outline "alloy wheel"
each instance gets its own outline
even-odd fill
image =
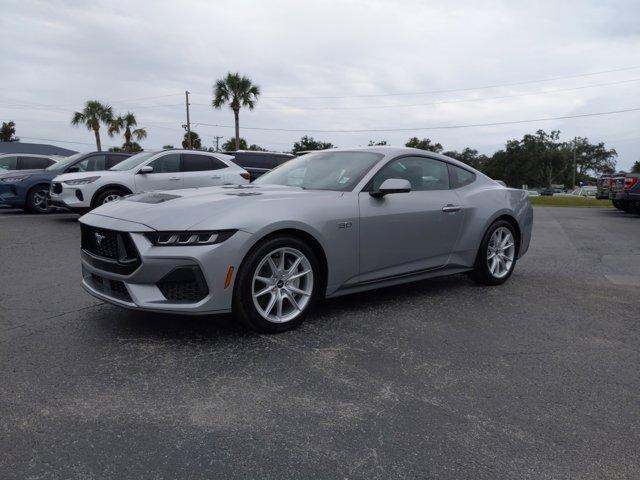
[[[33,198],[33,202],[34,206],[37,210],[41,212],[45,212],[49,210],[49,205],[48,190],[44,189],[43,190],[39,190],[34,193]]]
[[[121,198],[121,195],[117,194],[112,194],[108,195],[104,198],[102,203],[103,205],[110,202],[117,200]]]
[[[487,262],[490,273],[496,278],[503,278],[509,274],[515,258],[515,244],[513,236],[509,229],[501,226],[494,231],[488,244],[487,253]]]
[[[310,302],[313,290],[314,275],[313,270],[309,261],[303,253],[296,249],[288,247],[284,247],[272,251],[260,261],[253,275],[251,291],[254,305],[259,314],[267,321],[277,323],[283,323],[293,320],[301,314]]]

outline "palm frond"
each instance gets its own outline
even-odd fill
[[[147,138],[147,132],[145,128],[141,128],[134,130],[132,133],[136,138],[139,141],[144,139]]]

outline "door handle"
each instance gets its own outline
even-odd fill
[[[447,213],[456,212],[460,210],[461,210],[462,207],[458,205],[447,204],[447,205],[442,208],[442,212]]]
[[[213,179],[219,179],[222,177],[219,175],[214,175],[210,177]]]
[[[172,177],[168,180],[175,181],[181,180],[180,179],[180,177]]]

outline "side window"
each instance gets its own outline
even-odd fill
[[[372,182],[372,190],[378,190],[382,183],[386,180],[392,178],[404,179],[408,180],[411,184],[412,191],[421,191],[446,190],[450,188],[447,164],[438,160],[424,157],[403,157],[392,161],[385,166],[377,173]]]
[[[84,159],[76,164],[75,167],[77,167],[79,172],[88,172],[105,170],[106,168],[105,161],[106,163],[106,155],[93,155]]]
[[[459,188],[470,184],[474,182],[476,178],[476,174],[467,170],[453,165],[449,165],[449,168],[451,176],[451,181],[454,188]]]
[[[8,157],[4,157],[0,158],[0,168],[2,168],[8,170],[13,170],[17,169],[17,156],[6,156]]]
[[[174,173],[180,171],[180,154],[174,154],[168,154],[154,160],[149,165],[153,167],[153,173]]]
[[[226,164],[215,158],[210,156],[195,154],[182,154],[182,170],[186,172],[203,171],[217,170],[226,167]]]
[[[127,157],[123,155],[117,155],[109,154],[107,157],[106,165],[106,169],[109,169],[119,163]]]
[[[51,162],[51,160],[47,158],[40,157],[36,157],[22,156],[21,161],[20,169],[43,169],[49,166]]]

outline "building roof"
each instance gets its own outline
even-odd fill
[[[0,153],[12,153],[35,154],[52,155],[69,156],[78,152],[71,150],[64,148],[46,144],[29,143],[21,142],[0,142]]]

